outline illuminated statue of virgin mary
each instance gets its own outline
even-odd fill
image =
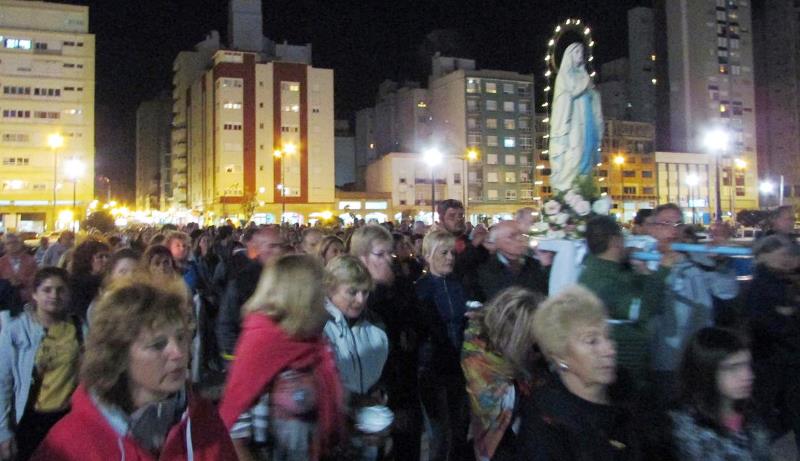
[[[582,43],[574,43],[569,45],[564,53],[556,79],[550,122],[549,153],[552,171],[550,179],[551,188],[564,192],[570,189],[575,178],[580,175],[589,175],[592,169],[599,161],[599,149],[601,145],[603,133],[603,121],[599,94],[587,72],[584,61],[584,49]]]

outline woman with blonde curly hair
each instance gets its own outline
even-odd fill
[[[112,459],[231,460],[236,459],[231,441],[219,417],[211,403],[191,393],[187,383],[189,354],[190,326],[185,314],[187,301],[185,288],[178,284],[165,285],[150,278],[125,278],[104,292],[92,314],[92,327],[86,342],[86,350],[80,373],[80,385],[73,396],[71,412],[53,428],[32,458],[36,460],[101,461]]]

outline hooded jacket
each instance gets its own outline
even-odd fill
[[[144,449],[129,434],[120,434],[113,423],[101,410],[96,402],[87,392],[83,386],[79,386],[72,398],[72,410],[49,433],[32,457],[32,461],[233,461],[237,458],[229,435],[212,404],[203,399],[190,396],[187,410],[179,422],[170,429],[158,456]]]

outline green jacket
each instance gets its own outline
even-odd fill
[[[584,261],[584,268],[578,281],[593,292],[602,300],[606,307],[613,325],[613,336],[617,344],[617,363],[628,369],[636,380],[642,379],[649,366],[649,351],[650,335],[647,327],[649,320],[661,310],[666,286],[666,279],[670,272],[668,268],[661,267],[657,272],[646,275],[637,273],[621,264],[588,255]]]

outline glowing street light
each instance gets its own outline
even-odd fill
[[[759,186],[759,190],[762,194],[769,195],[773,193],[775,188],[775,187],[774,183],[768,180],[764,180],[766,181],[761,182]]]

